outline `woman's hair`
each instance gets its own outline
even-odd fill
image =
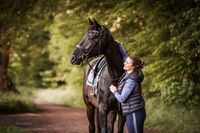
[[[139,59],[138,57],[134,55],[130,55],[129,57],[132,61],[132,66],[136,67],[134,68],[137,69],[142,69],[144,65],[144,61]]]

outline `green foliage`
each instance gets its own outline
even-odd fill
[[[49,85],[53,87],[57,87],[64,84],[70,84],[68,85],[74,84],[75,86],[78,84],[80,88],[80,86],[82,78],[82,73],[80,69],[71,65],[69,61],[71,52],[75,45],[80,39],[80,38],[83,34],[84,33],[75,29],[84,29],[85,21],[80,21],[75,15],[73,19],[70,18],[73,16],[63,13],[58,13],[60,14],[55,15],[54,24],[49,28],[51,36],[50,45],[49,43],[48,50],[50,51],[50,55],[49,57],[50,61],[54,62],[56,64],[55,65],[52,70],[49,71],[47,70],[42,73],[41,73],[43,77],[43,83]]]
[[[200,116],[200,112],[198,108],[188,111],[185,107],[181,106],[166,104],[162,102],[159,102],[162,100],[159,98],[151,98],[147,100],[146,101],[147,118],[145,122],[145,127],[153,128],[158,130],[162,133],[198,133],[200,128],[200,120],[198,119]]]
[[[10,0],[6,1],[1,0],[0,3],[1,3],[0,10],[1,10],[0,17],[0,30],[5,32],[6,31],[9,29],[19,29],[18,25],[19,26],[21,26],[21,24],[24,24],[26,20],[26,15],[34,5],[34,4],[33,0],[25,1],[27,0],[18,0],[14,1]],[[12,32],[11,34],[13,34]]]
[[[29,98],[21,96],[21,95],[13,93],[8,93],[4,94],[0,93],[0,98],[1,96],[0,103],[0,113],[17,113],[28,112],[32,112],[36,110],[35,106],[31,100]]]
[[[199,50],[199,37],[200,39],[199,20],[199,4],[196,0],[196,3],[192,1],[179,1],[175,0],[170,2],[164,1],[155,1],[151,3],[151,1],[137,2],[133,2],[136,7],[141,13],[145,21],[140,30],[135,34],[133,38],[129,40],[132,44],[131,47],[128,47],[128,51],[133,51],[130,53],[135,53],[144,58],[146,62],[146,66],[144,70],[145,74],[144,92],[147,97],[152,96],[161,96],[163,101],[179,104],[183,104],[189,107],[194,107],[199,105],[200,97],[199,83],[200,79],[199,70],[199,61],[200,57]]]
[[[12,36],[9,34],[14,33],[11,38],[12,42],[12,57],[10,61],[10,66],[11,70],[9,72],[10,77],[19,85],[28,85],[40,87],[43,86],[41,82],[42,80],[40,73],[46,70],[51,69],[54,64],[48,59],[49,53],[46,49],[49,42],[49,32],[46,28],[50,25],[53,19],[54,14],[58,9],[57,5],[61,1],[54,2],[56,1],[46,1],[42,0],[38,1],[33,1],[29,0],[29,1],[18,0],[14,2],[12,1],[8,1],[4,2],[4,6],[1,5],[1,10],[4,11],[0,13],[2,16],[2,21],[7,27],[12,30],[5,31],[10,33],[6,36]],[[8,25],[6,22],[7,18],[9,21]],[[10,21],[13,17],[14,21]],[[6,21],[5,19],[6,16]]]
[[[64,85],[76,90],[77,95],[81,95],[82,82],[85,65],[79,66],[73,66],[69,63],[70,55],[75,45],[79,43],[88,26],[87,17],[94,17],[97,21],[110,29],[115,39],[122,43],[129,54],[136,54],[140,57],[145,60],[146,64],[144,68],[145,79],[143,85],[143,92],[147,102],[147,106],[150,120],[147,125],[155,127],[157,124],[162,131],[167,131],[170,126],[170,132],[189,132],[187,127],[191,126],[195,130],[190,130],[195,132],[200,128],[196,125],[200,122],[195,120],[193,125],[185,125],[182,116],[187,123],[192,123],[191,119],[200,114],[195,107],[199,108],[200,98],[200,39],[200,0],[173,0],[169,1],[163,0],[148,0],[142,1],[138,0],[114,1],[106,0],[108,1],[93,0],[81,1],[74,0],[46,1],[44,0],[36,1],[31,0],[27,1],[21,0],[11,1],[0,1],[0,33],[1,31],[0,44],[8,35],[11,39],[12,44],[12,55],[9,72],[12,78],[19,85],[26,85],[58,88]],[[161,105],[154,108],[148,101],[150,99],[159,97],[159,100],[152,102],[156,105]],[[71,96],[72,101],[66,100],[73,103],[76,96]],[[170,110],[173,117],[167,115]],[[166,105],[172,107],[167,110]],[[172,128],[170,123],[174,123]],[[176,119],[179,122],[175,123]]]
[[[53,62],[49,61],[49,51],[46,50],[46,45],[48,44],[49,38],[49,33],[44,31],[40,31],[39,28],[36,32],[35,30],[34,33],[30,33],[30,37],[28,38],[27,43],[26,45],[20,47],[20,49],[24,49],[23,52],[19,53],[20,59],[20,64],[22,64],[22,67],[21,65],[16,68],[16,66],[12,66],[17,70],[18,70],[17,76],[15,75],[18,78],[16,79],[19,85],[23,85],[34,86],[40,87],[43,86],[41,82],[42,80],[42,78],[40,74],[42,72],[48,70],[52,68],[54,64]],[[21,79],[27,79],[25,80],[19,80]]]
[[[28,132],[24,131],[21,129],[17,127],[13,126],[0,126],[0,131],[3,133],[26,133]]]
[[[116,39],[123,43],[129,54],[137,54],[146,61],[146,66],[144,70],[145,74],[144,91],[144,95],[147,97],[161,96],[162,101],[179,104],[183,104],[190,108],[199,105],[199,93],[200,95],[199,84],[200,79],[199,74],[199,16],[199,5],[198,1],[179,1],[175,0],[168,2],[163,0],[159,1],[128,1],[120,1],[116,4],[110,1],[101,2],[93,1],[89,1],[85,2],[81,1],[69,1],[66,4],[67,11],[55,15],[54,19],[54,23],[50,28],[51,39],[49,47],[50,55],[50,60],[56,64],[52,70],[48,70],[43,73],[43,80],[52,84],[54,87],[59,86],[58,82],[74,86],[74,88],[81,87],[83,75],[81,67],[75,67],[69,64],[70,53],[78,42],[80,41],[85,29],[88,25],[86,17],[94,17],[102,24],[106,25],[112,32]]]

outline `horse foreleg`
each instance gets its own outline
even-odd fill
[[[125,123],[126,119],[125,116],[123,116],[122,112],[118,112],[118,133],[123,133]]]
[[[101,129],[101,133],[107,133],[107,115],[108,113],[106,108],[105,105],[100,105],[99,108],[99,117]]]
[[[108,115],[108,123],[107,127],[108,133],[113,133],[114,131],[114,125],[116,118],[117,114],[116,111],[110,111]]]
[[[89,121],[89,133],[95,133],[95,124],[94,119],[95,107],[92,105],[88,106],[87,107],[87,117]]]
[[[97,133],[101,133],[101,130],[99,116],[99,108],[96,108],[95,110],[96,112],[95,117],[96,115],[96,119],[95,122],[96,120]]]

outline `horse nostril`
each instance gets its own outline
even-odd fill
[[[71,62],[74,62],[75,60],[75,56],[73,54],[71,57]]]

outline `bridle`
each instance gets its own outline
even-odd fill
[[[95,48],[96,44],[91,44],[91,46],[87,49],[86,50],[81,47],[80,45],[82,43],[83,39],[80,43],[80,44],[76,45],[76,48],[80,49],[84,54],[83,54],[81,58],[83,59],[81,60],[86,60],[87,61],[88,60],[88,56],[94,48]],[[101,28],[100,32],[96,31],[92,31],[95,32],[97,33],[95,34],[99,34],[97,40],[98,38],[99,52],[100,55],[101,50],[102,37],[103,35],[104,28],[102,25]],[[84,39],[87,34],[83,37]]]
[[[83,61],[84,59],[92,71],[95,71],[93,72],[101,78],[106,80],[110,80],[110,79],[105,78],[102,76],[97,72],[96,72],[90,64],[88,60],[88,56],[95,47],[97,44],[94,44],[93,47],[91,43],[91,45],[87,50],[83,49],[80,45],[82,43],[83,39],[80,43],[80,44],[79,44],[75,47],[79,49],[85,54],[83,54],[81,58],[82,58]],[[99,55],[101,51],[101,46],[103,33],[105,28],[102,26],[101,25],[101,29],[99,33],[98,31],[95,32],[99,34],[98,40],[99,50]],[[120,77],[118,78],[111,79],[111,82],[112,81],[116,81],[120,79]],[[87,80],[88,81],[90,82],[87,77],[85,73],[85,75]],[[83,37],[84,38],[87,34]],[[83,67],[83,64],[82,65]],[[83,70],[84,72],[84,69]]]

